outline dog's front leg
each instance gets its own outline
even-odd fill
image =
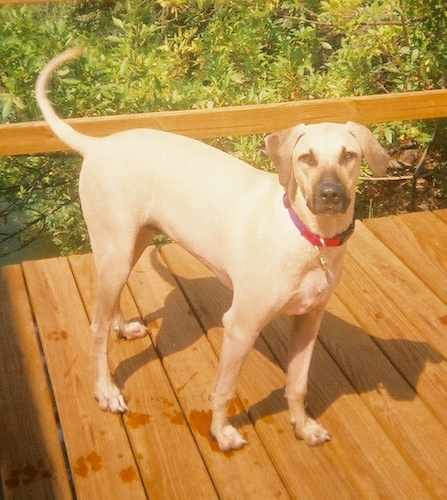
[[[218,374],[214,392],[210,398],[212,403],[213,415],[210,433],[216,440],[221,450],[226,451],[239,449],[248,443],[244,437],[231,425],[228,419],[228,408],[235,395],[237,382],[243,363],[254,343],[258,335],[244,325],[238,324],[231,309],[224,316],[223,320],[225,331]]]
[[[286,390],[286,396],[289,405],[291,421],[296,437],[300,439],[304,439],[309,446],[315,446],[320,445],[331,439],[329,433],[319,424],[307,415],[305,409],[305,398],[307,390],[308,375],[311,359],[324,311],[324,306],[320,306],[303,315],[292,317],[292,329],[290,337],[288,374]]]

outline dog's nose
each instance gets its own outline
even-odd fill
[[[343,187],[340,182],[326,182],[321,185],[320,192],[320,198],[324,203],[335,204],[339,203],[339,202],[342,197],[344,192]]]
[[[316,213],[326,213],[335,212],[344,213],[348,208],[350,201],[345,188],[338,176],[329,176],[320,180],[317,187],[314,200],[314,204]]]

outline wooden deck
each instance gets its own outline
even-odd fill
[[[113,340],[111,358],[118,384],[122,387],[132,412],[122,417],[101,412],[92,396],[93,382],[92,341],[89,326],[94,301],[95,277],[91,254],[29,262],[0,269],[0,431],[1,481],[4,499],[141,499],[281,498],[318,499],[362,498],[401,499],[447,498],[447,210],[371,220],[359,224],[349,243],[343,279],[328,307],[311,367],[308,410],[332,432],[333,441],[314,450],[294,438],[289,422],[284,394],[287,336],[286,320],[282,318],[265,330],[246,362],[232,408],[233,420],[251,442],[241,452],[221,453],[209,437],[210,412],[207,397],[212,388],[222,338],[221,317],[231,297],[209,271],[175,244],[147,251],[134,270],[122,299],[127,318],[141,316],[149,325],[152,336],[132,342]]]

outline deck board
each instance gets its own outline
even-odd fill
[[[0,269],[0,427],[1,478],[6,498],[25,498],[31,499],[72,498],[71,490],[62,448],[59,440],[56,420],[52,410],[52,402],[33,322],[32,312],[23,276],[21,266],[11,266]]]
[[[115,495],[142,497],[141,482],[126,482],[121,479],[121,471],[137,466],[124,429],[117,424],[121,417],[102,414],[92,396],[94,377],[94,367],[91,354],[93,345],[92,338],[89,334],[89,322],[70,269],[67,259],[50,259],[43,261],[30,261],[23,265],[24,272],[47,364],[71,469],[71,474],[77,495],[83,497],[107,497],[111,498]]]
[[[232,297],[205,266],[175,244],[148,249],[131,274],[121,302],[126,318],[141,317],[149,327],[150,336],[131,342],[112,338],[109,355],[115,378],[127,398],[131,412],[123,417],[100,412],[92,395],[94,378],[90,324],[95,300],[95,273],[91,254],[28,262],[0,269],[0,400],[2,404],[0,446],[1,483],[4,499],[58,498],[297,498],[301,499],[340,498],[447,498],[447,426],[447,260],[444,256],[447,240],[447,212],[441,211],[375,219],[359,223],[348,247],[343,278],[327,308],[311,366],[307,402],[309,411],[329,428],[334,440],[313,450],[293,437],[284,396],[288,319],[280,318],[264,329],[241,373],[237,397],[231,406],[233,420],[251,444],[239,452],[221,453],[209,436],[210,411],[208,398],[213,386],[223,335],[221,319]]]

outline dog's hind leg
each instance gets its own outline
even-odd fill
[[[92,245],[98,277],[97,300],[96,309],[91,327],[94,335],[94,355],[96,359],[97,375],[95,390],[95,396],[102,410],[118,413],[127,411],[128,409],[123,396],[114,382],[110,372],[108,360],[108,339],[112,322],[117,321],[122,335],[128,338],[136,338],[145,335],[147,331],[143,324],[139,322],[125,323],[120,310],[119,304],[121,292],[127,280],[132,267],[141,254],[144,248],[141,239],[135,238],[127,238],[121,233],[122,238],[119,242],[103,237],[100,242],[92,241]]]
[[[113,380],[110,372],[108,360],[108,340],[112,321],[119,315],[119,301],[121,292],[130,271],[130,266],[126,266],[122,260],[123,256],[110,254],[105,259],[102,254],[101,261],[97,263],[98,284],[97,291],[97,303],[94,317],[91,326],[94,337],[94,353],[97,371],[96,377],[95,396],[102,410],[115,413],[124,412],[128,409],[123,397]]]

